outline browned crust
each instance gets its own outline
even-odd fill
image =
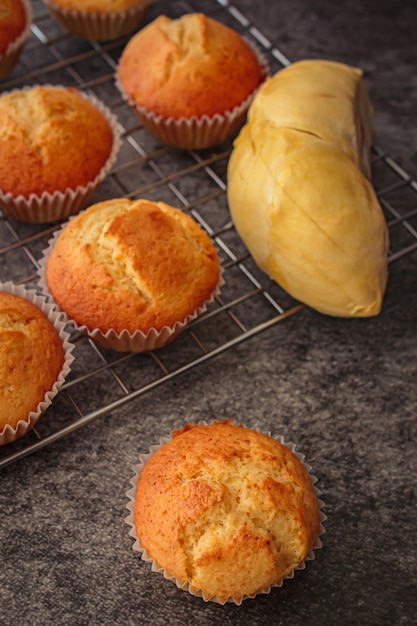
[[[126,329],[132,334],[138,330],[145,333],[151,328],[161,329],[182,321],[210,298],[219,281],[219,262],[212,241],[190,216],[165,204],[141,200],[115,199],[92,206],[67,224],[51,252],[46,265],[46,278],[49,289],[59,306],[80,325],[85,325],[91,330],[98,328],[104,333],[111,329],[119,333]]]
[[[23,4],[20,0],[0,0],[0,55],[4,54],[10,44],[18,38],[25,28],[27,19],[25,10]]]
[[[287,447],[270,437],[225,421],[205,426],[187,427],[182,431],[176,431],[172,440],[157,450],[146,463],[138,479],[134,509],[134,522],[140,543],[150,557],[171,576],[176,576],[180,582],[187,580],[193,589],[199,589],[222,600],[230,596],[238,599],[245,594],[249,595],[278,582],[304,559],[316,542],[320,525],[317,499],[310,479],[303,465]]]
[[[164,16],[160,16],[134,36],[128,43],[120,58],[118,73],[121,84],[126,94],[138,104],[154,114],[177,119],[185,117],[222,114],[240,104],[257,88],[261,81],[261,71],[255,54],[239,34],[223,24],[197,13],[185,15],[174,21]]]
[[[51,389],[57,380],[64,362],[64,351],[58,333],[42,311],[35,305],[21,297],[0,291],[0,433],[7,424],[15,428],[19,420],[26,420],[30,411],[36,411],[39,403],[43,401],[46,393]]]

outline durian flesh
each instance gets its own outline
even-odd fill
[[[257,264],[296,299],[325,314],[344,317],[376,315],[380,312],[388,276],[387,266],[388,236],[385,218],[371,183],[369,161],[371,108],[360,70],[336,62],[311,60],[298,62],[280,71],[262,86],[255,97],[250,109],[247,122],[235,142],[228,166],[227,189],[229,207],[235,227]]]

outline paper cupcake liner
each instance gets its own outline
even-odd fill
[[[82,334],[89,337],[102,347],[120,352],[130,352],[139,353],[153,350],[166,346],[178,336],[190,322],[203,314],[219,294],[224,283],[222,267],[220,263],[220,274],[218,283],[210,298],[181,321],[176,322],[174,326],[165,326],[160,330],[153,328],[146,333],[138,330],[134,334],[126,330],[119,333],[111,329],[104,333],[99,329],[91,329],[85,325],[81,325],[69,317],[67,313],[58,306],[49,290],[46,280],[46,264],[51,251],[66,224],[63,224],[53,235],[39,262],[38,275],[40,289],[49,302],[53,302],[56,309],[60,311],[67,324],[71,325],[75,329]]]
[[[0,80],[6,77],[11,71],[17,63],[30,32],[33,18],[31,5],[29,0],[21,0],[26,14],[26,24],[24,29],[18,37],[13,41],[9,45],[4,53],[0,55]]]
[[[60,373],[56,381],[50,390],[46,392],[43,400],[39,403],[36,411],[31,411],[26,420],[19,420],[14,428],[10,425],[6,425],[0,433],[0,445],[10,443],[23,436],[35,426],[41,416],[51,404],[53,400],[58,393],[65,381],[71,369],[71,365],[74,360],[73,352],[74,346],[69,340],[70,335],[65,330],[65,323],[62,319],[61,313],[57,311],[53,304],[47,302],[46,298],[38,293],[35,289],[31,289],[21,285],[20,286],[9,281],[4,283],[0,283],[0,290],[24,298],[34,304],[43,312],[54,327],[62,343],[64,352],[64,362]]]
[[[40,195],[32,194],[27,198],[22,195],[15,196],[10,192],[6,193],[0,192],[0,208],[5,215],[20,221],[34,223],[48,223],[65,219],[82,209],[107,175],[116,160],[121,144],[121,137],[117,119],[107,106],[93,94],[76,90],[77,94],[81,96],[97,109],[107,121],[113,133],[113,145],[108,159],[94,179],[85,186],[79,186],[73,189],[69,188],[64,191],[57,191],[53,193],[44,192]],[[67,86],[46,84],[42,87],[51,87],[65,89],[69,88]],[[33,89],[37,85],[32,85],[9,92],[28,90]]]
[[[163,445],[171,441],[172,437],[160,437],[159,444],[151,445],[147,454],[139,454],[140,463],[133,467],[134,474],[130,480],[132,487],[125,493],[128,499],[127,508],[129,513],[124,521],[130,526],[129,535],[135,540],[132,549],[140,554],[142,560],[151,565],[151,571],[159,573],[172,582],[179,588],[201,598],[206,602],[210,601],[219,604],[231,603],[240,606],[244,600],[253,599],[259,595],[269,594],[273,588],[281,587],[285,580],[294,578],[295,572],[299,570],[305,570],[307,562],[315,559],[315,552],[323,546],[320,538],[325,532],[324,523],[327,517],[323,510],[324,502],[320,499],[321,491],[316,487],[317,477],[311,473],[311,467],[305,460],[305,456],[296,451],[296,444],[289,442],[285,442],[283,436],[275,436],[269,433],[264,433],[286,446],[302,464],[309,476],[318,502],[320,521],[319,532],[315,543],[311,550],[302,562],[293,570],[279,581],[250,595],[245,594],[238,600],[230,597],[223,601],[216,596],[206,596],[202,590],[195,590],[186,580],[183,584],[174,576],[169,576],[164,568],[159,568],[141,545],[136,533],[136,528],[134,522],[134,508],[136,492],[136,486],[141,472],[148,459]],[[200,420],[197,425],[204,426],[208,424],[205,420]]]
[[[175,119],[171,117],[167,118],[153,113],[137,103],[134,99],[125,92],[117,71],[115,77],[115,83],[123,98],[133,110],[141,123],[154,137],[172,147],[183,149],[204,149],[221,144],[234,135],[241,127],[245,121],[248,109],[256,92],[269,75],[268,63],[257,47],[247,41],[257,57],[261,71],[262,79],[260,84],[243,102],[232,109],[221,114],[216,114],[212,116],[204,115],[200,117],[195,116],[188,118]]]
[[[43,0],[53,18],[67,31],[73,35],[83,39],[101,41],[112,40],[126,35],[134,30],[138,25],[152,4],[154,0],[147,0],[139,1],[137,6],[129,8],[124,11],[117,11],[106,13],[69,9],[56,5],[53,0]]]

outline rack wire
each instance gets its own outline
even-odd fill
[[[304,306],[294,300],[257,268],[230,222],[226,196],[226,168],[232,145],[227,143],[215,149],[196,151],[177,150],[161,144],[143,129],[116,89],[113,79],[118,60],[128,38],[105,43],[83,41],[65,33],[49,14],[42,0],[32,0],[34,18],[30,36],[18,65],[0,85],[0,92],[32,84],[63,84],[93,93],[105,102],[117,117],[122,135],[122,147],[117,162],[92,199],[91,203],[114,197],[146,198],[164,201],[189,213],[213,239],[223,263],[225,284],[221,292],[205,314],[190,324],[172,344],[156,351],[139,354],[122,354],[103,349],[87,338],[70,329],[75,357],[71,373],[62,389],[35,428],[21,439],[0,448],[0,468],[29,455],[101,417],[255,336],[300,311]],[[389,225],[391,244],[389,259],[390,264],[417,250],[417,183],[380,148],[374,146],[372,156],[373,181]],[[21,223],[0,215],[0,280],[36,287],[38,263],[57,224],[35,225]],[[284,54],[270,43],[228,0],[209,0],[189,1],[168,0],[155,3],[148,14],[145,23],[162,13],[174,18],[186,12],[200,11],[232,27],[261,49],[273,73],[290,63]]]

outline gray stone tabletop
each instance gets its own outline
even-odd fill
[[[349,320],[326,317],[306,308],[207,362],[129,402],[46,447],[0,470],[0,626],[55,626],[216,625],[403,626],[417,623],[417,548],[416,482],[417,470],[417,251],[393,262],[382,314],[366,320]],[[294,442],[316,474],[327,516],[322,547],[304,569],[269,594],[245,601],[241,606],[211,604],[183,592],[154,572],[134,553],[125,520],[129,480],[140,453],[186,421],[231,418]],[[374,140],[412,178],[417,179],[417,4],[411,1],[353,0],[344,4],[328,0],[234,0],[233,6],[291,61],[306,58],[330,58],[362,66],[374,106]],[[213,11],[217,0],[176,3],[178,13],[195,8]],[[93,402],[97,389],[87,385],[79,403]],[[162,12],[170,2],[155,2],[147,20]],[[42,15],[41,2],[33,2],[37,15]]]

